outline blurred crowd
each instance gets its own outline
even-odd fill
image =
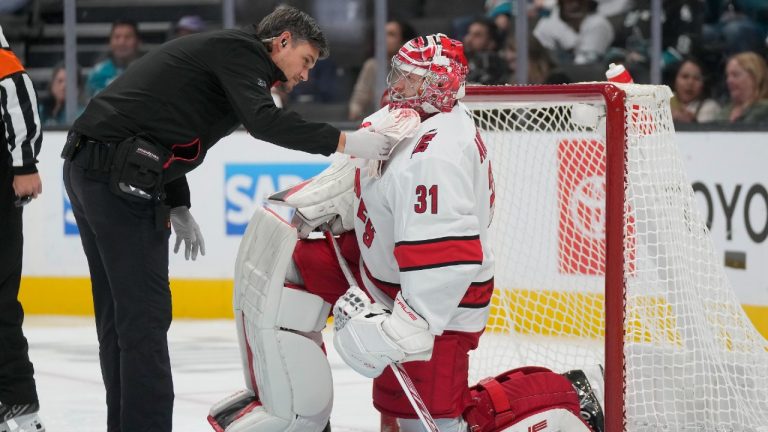
[[[752,124],[768,122],[768,69],[766,62],[768,27],[768,0],[663,0],[661,79],[673,89],[672,112],[677,123],[698,123],[715,122]],[[527,0],[528,31],[528,80],[525,84],[555,84],[606,79],[604,74],[610,63],[624,64],[637,83],[650,83],[651,0]],[[514,24],[518,8],[515,0],[486,0],[484,16],[471,18],[464,32],[458,27],[455,35],[463,38],[466,53],[470,61],[470,81],[482,84],[516,84],[515,71],[517,57]]]
[[[609,63],[624,64],[638,84],[651,81],[651,0],[485,0],[484,7],[474,14],[455,16],[442,32],[463,41],[470,65],[469,82],[481,84],[552,84],[604,80]],[[768,27],[768,0],[663,0],[661,80],[673,90],[672,113],[677,123],[702,123],[713,122],[752,124],[768,122],[768,69],[766,62]],[[133,21],[117,18],[112,24],[107,49],[102,59],[77,71],[79,88],[78,110],[142,54],[140,25]],[[337,71],[332,50],[331,58],[317,63],[309,81],[288,96],[277,87],[273,92],[278,106],[288,106],[307,100],[322,102],[337,100]],[[383,95],[375,94],[378,67],[371,48],[369,58],[356,68],[349,94],[342,97],[348,102],[345,121],[357,121],[376,109]],[[388,58],[406,41],[423,31],[418,25],[418,1],[402,2],[402,10],[397,10],[400,2],[390,1],[390,19],[384,28]],[[40,111],[47,125],[64,124],[66,71],[60,63],[53,68],[47,92],[40,102]],[[526,1],[528,61],[527,82],[516,81],[517,49],[515,26],[519,1]],[[209,26],[199,15],[182,16],[167,35],[169,39],[207,30]]]

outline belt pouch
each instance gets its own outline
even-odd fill
[[[110,173],[109,185],[113,193],[133,201],[144,202],[161,199],[163,179],[163,167],[165,162],[170,156],[170,152],[162,147],[151,142],[140,136],[133,136],[120,143],[116,148]]]

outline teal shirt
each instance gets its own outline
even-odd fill
[[[66,108],[64,107],[55,115],[51,112],[51,108],[50,104],[40,103],[38,109],[39,114],[42,126],[55,126],[70,125],[66,120]],[[79,116],[84,111],[84,106],[78,103],[76,111],[75,118]]]
[[[125,68],[123,67],[118,67],[111,58],[105,60],[96,64],[89,74],[86,84],[86,91],[89,96],[93,96],[105,88],[118,76],[124,72]]]

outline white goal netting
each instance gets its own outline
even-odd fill
[[[541,365],[560,371],[598,363],[623,373],[622,395],[608,394],[608,398],[621,397],[625,428],[630,431],[768,431],[768,343],[753,327],[733,292],[716,255],[707,228],[695,206],[694,197],[677,150],[669,104],[670,91],[665,87],[632,85],[622,86],[626,100],[583,90],[588,87],[603,88],[605,83],[568,86],[529,88],[519,94],[510,89],[470,91],[465,103],[472,111],[492,158],[497,203],[492,228],[496,258],[495,299],[488,329],[472,359],[471,382],[522,365]],[[609,307],[623,308],[623,324],[618,325],[624,341],[614,344],[622,355],[606,354],[606,266],[617,266],[623,271],[619,283],[608,283],[608,289],[618,289],[619,302]],[[607,246],[606,176],[609,184],[623,186],[623,217],[614,218],[621,240],[610,259]],[[606,140],[610,149],[625,147],[624,170],[611,170],[606,162]],[[625,116],[607,117],[618,105],[624,104]]]

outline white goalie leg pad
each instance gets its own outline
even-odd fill
[[[284,287],[284,280],[297,239],[296,230],[270,211],[258,209],[249,223],[239,249],[235,267],[234,305],[246,381],[247,385],[258,394],[263,408],[256,409],[235,421],[227,428],[227,432],[264,431],[322,431],[329,419],[332,403],[332,380],[327,358],[315,341],[297,333],[319,332],[324,326],[331,306],[317,296],[300,290]]]

